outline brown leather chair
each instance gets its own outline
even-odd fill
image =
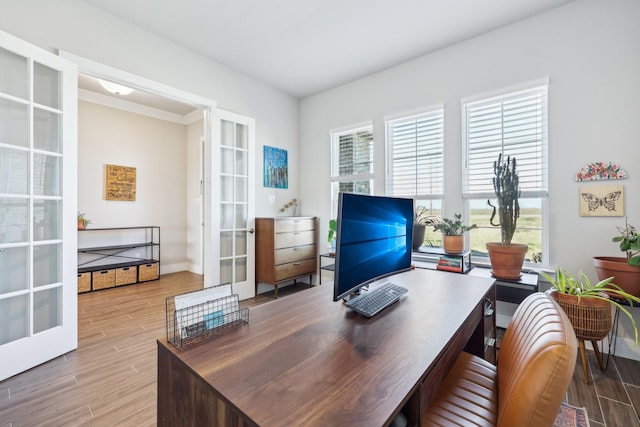
[[[497,367],[476,356],[463,352],[440,387],[435,398],[421,417],[421,426],[499,426],[504,427],[525,426],[540,427],[553,425],[575,367],[577,350],[576,339],[573,329],[563,310],[546,294],[536,293],[526,298],[517,309],[506,331],[500,348]]]

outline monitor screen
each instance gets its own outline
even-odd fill
[[[413,218],[413,199],[344,193],[340,193],[338,202],[337,233],[334,285],[334,302],[345,297],[371,282],[389,275],[410,269],[411,265]]]

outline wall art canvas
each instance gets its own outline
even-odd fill
[[[596,186],[580,187],[579,192],[580,216],[624,216],[624,193],[622,185],[605,185],[603,186]]]
[[[627,176],[626,172],[619,164],[611,162],[595,162],[586,165],[577,172],[574,178],[577,181],[600,180],[606,180],[625,179]]]
[[[264,176],[263,183],[264,187],[280,188],[287,189],[288,187],[288,155],[287,150],[268,146],[264,146]]]
[[[105,187],[104,192],[105,200],[120,201],[136,201],[136,168],[132,167],[106,164],[105,169]]]

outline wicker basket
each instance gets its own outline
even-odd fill
[[[78,293],[84,292],[87,292],[91,290],[91,272],[86,272],[82,273],[78,273],[77,278]]]
[[[610,331],[612,326],[612,305],[608,302],[593,298],[582,297],[578,304],[578,297],[574,295],[570,295],[556,292],[552,292],[551,295],[558,303],[567,315],[574,329],[576,337],[583,340],[600,340],[606,337]],[[601,293],[602,298],[608,298],[607,294]]]
[[[141,282],[155,280],[159,278],[159,267],[157,262],[153,262],[151,263],[145,264],[138,266],[138,280]]]
[[[115,269],[110,269],[106,270],[96,271],[92,272],[92,286],[93,290],[103,289],[113,287],[115,287]]]
[[[136,266],[117,268],[115,277],[116,282],[115,283],[117,287],[123,285],[136,283],[137,279],[137,274],[138,274]]]

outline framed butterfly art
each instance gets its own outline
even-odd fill
[[[579,192],[579,202],[580,216],[624,216],[624,193],[622,185],[608,185],[606,186],[598,186],[580,187]]]

